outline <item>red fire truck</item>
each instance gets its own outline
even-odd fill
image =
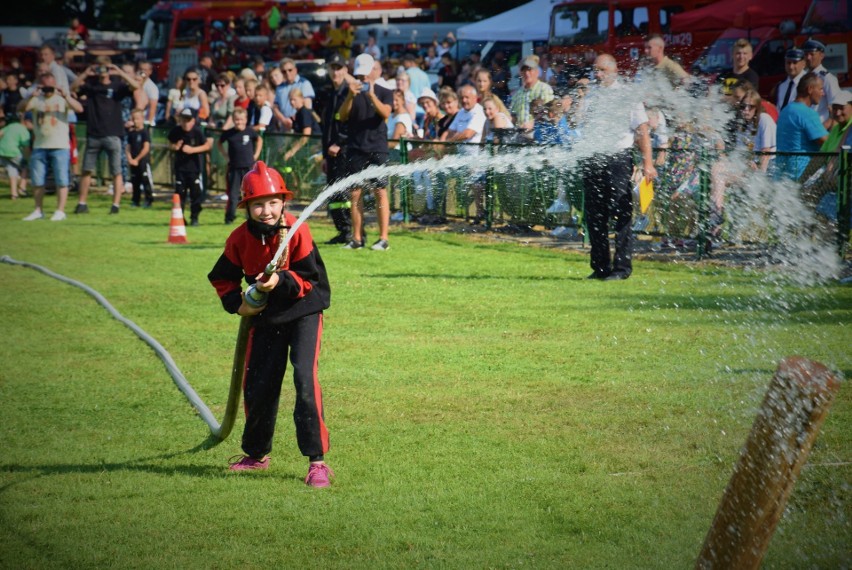
[[[688,67],[708,44],[718,37],[718,32],[693,32],[671,33],[672,15],[713,4],[713,0],[564,0],[555,2],[552,9],[549,39],[550,53],[582,62],[588,52],[613,54],[621,70],[635,70],[643,51],[645,38],[650,34],[662,34],[666,41],[666,53],[671,57],[678,59],[684,67]]]
[[[784,3],[773,4],[767,0],[767,5],[759,11],[747,9],[741,12],[731,0],[727,0],[719,5],[730,4],[728,12],[721,10],[715,14],[720,23],[732,25],[712,43],[695,63],[693,72],[711,77],[728,73],[732,68],[732,46],[738,39],[745,38],[752,44],[754,56],[750,65],[760,76],[759,90],[763,96],[768,96],[775,85],[786,77],[784,69],[784,54],[791,45],[800,46],[809,38],[817,39],[826,46],[824,66],[837,77],[842,88],[852,87],[849,69],[852,58],[852,13],[849,9],[849,2],[837,2],[833,0],[797,0]],[[680,17],[675,19],[675,26],[694,27],[697,20],[692,14],[684,14],[682,23]]]
[[[185,1],[165,0],[159,2],[142,17],[146,22],[141,45],[136,55],[137,59],[145,58],[157,66],[159,80],[168,80],[170,84],[186,68],[197,63],[199,55],[207,51],[214,55],[216,68],[245,66],[257,54],[268,60],[278,59],[288,49],[308,46],[312,42],[303,32],[302,23],[317,25],[325,22],[337,27],[347,20],[356,23],[386,23],[390,21],[435,21],[437,11],[433,0],[367,0],[339,2],[328,0],[305,0],[293,2],[279,2],[271,0],[193,0]],[[269,29],[269,20],[276,9],[283,27],[276,33]]]

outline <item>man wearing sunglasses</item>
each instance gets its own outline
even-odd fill
[[[118,214],[122,192],[124,188],[121,159],[124,152],[122,140],[124,133],[124,122],[122,116],[122,99],[133,96],[133,92],[141,87],[140,78],[129,73],[112,63],[108,56],[99,56],[94,65],[87,68],[71,85],[71,89],[87,99],[87,142],[83,165],[83,175],[80,181],[79,201],[74,213],[88,213],[87,198],[93,174],[97,166],[97,161],[101,152],[107,154],[110,174],[113,178],[114,188],[114,196],[110,214]]]
[[[283,58],[280,63],[279,68],[283,75],[283,82],[275,87],[274,107],[278,112],[274,113],[278,120],[282,122],[286,131],[291,131],[296,110],[291,104],[289,94],[292,89],[297,88],[301,91],[304,98],[304,106],[308,109],[312,109],[315,92],[312,84],[305,78],[299,76],[295,61],[289,58]]]
[[[34,190],[35,210],[23,220],[32,221],[43,219],[43,203],[47,170],[51,167],[57,189],[57,209],[50,219],[55,222],[67,219],[64,210],[68,192],[70,155],[69,122],[68,115],[72,112],[83,113],[83,106],[67,92],[58,87],[55,77],[51,72],[45,72],[39,78],[39,85],[28,98],[21,103],[25,111],[32,112],[33,116],[34,146],[30,160],[31,172],[31,179]]]

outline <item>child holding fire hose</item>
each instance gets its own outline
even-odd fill
[[[247,209],[247,220],[233,231],[226,241],[225,249],[208,277],[218,294],[226,311],[252,318],[243,383],[246,417],[241,447],[246,455],[230,463],[230,471],[268,469],[281,388],[288,358],[293,366],[296,401],[293,415],[299,449],[311,461],[305,483],[314,487],[327,487],[333,474],[323,461],[329,446],[328,433],[324,422],[321,389],[317,379],[317,367],[320,348],[324,310],[330,306],[330,289],[325,267],[306,224],[300,224],[275,270],[264,283],[264,272],[296,219],[285,211],[286,202],[292,195],[278,172],[259,160],[242,180],[240,206]],[[240,286],[243,279],[268,296],[265,304],[255,308],[247,299]]]

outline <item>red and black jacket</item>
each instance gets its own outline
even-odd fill
[[[255,317],[254,325],[277,325],[290,322],[304,316],[320,312],[329,307],[331,294],[325,267],[306,224],[301,224],[290,239],[286,263],[278,270],[279,283],[270,293],[268,305],[265,310]],[[230,234],[226,242],[224,251],[208,275],[209,280],[216,290],[226,311],[236,313],[241,304],[242,279],[249,284],[255,283],[257,274],[262,273],[275,254],[280,244],[278,231],[267,237],[256,230],[248,222],[244,222]],[[295,223],[296,218],[285,212],[284,225],[289,228]]]

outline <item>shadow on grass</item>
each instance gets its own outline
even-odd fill
[[[841,318],[835,311],[849,311],[841,300],[835,297],[793,293],[773,298],[767,298],[765,294],[757,293],[746,295],[691,294],[656,294],[643,297],[647,304],[643,307],[632,307],[636,311],[656,312],[661,309],[692,311],[708,314],[708,320],[723,311],[733,318],[745,319],[753,323],[771,324],[781,322],[793,322],[817,325],[837,325]]]
[[[455,280],[465,281],[474,280],[501,280],[524,281],[563,281],[573,279],[569,277],[557,276],[533,276],[498,274],[484,274],[480,275],[462,274],[430,273],[378,273],[374,274],[364,274],[365,277],[391,279],[428,279]]]
[[[196,477],[208,477],[212,475],[222,475],[226,473],[222,467],[206,466],[179,466],[168,467],[149,462],[160,460],[166,460],[211,449],[222,442],[210,435],[205,441],[187,450],[130,460],[118,463],[76,464],[50,464],[40,465],[4,464],[0,463],[0,472],[7,473],[18,473],[31,474],[31,477],[11,482],[0,487],[0,495],[13,486],[38,477],[61,474],[88,474],[123,471],[137,471],[163,475],[181,474]]]

